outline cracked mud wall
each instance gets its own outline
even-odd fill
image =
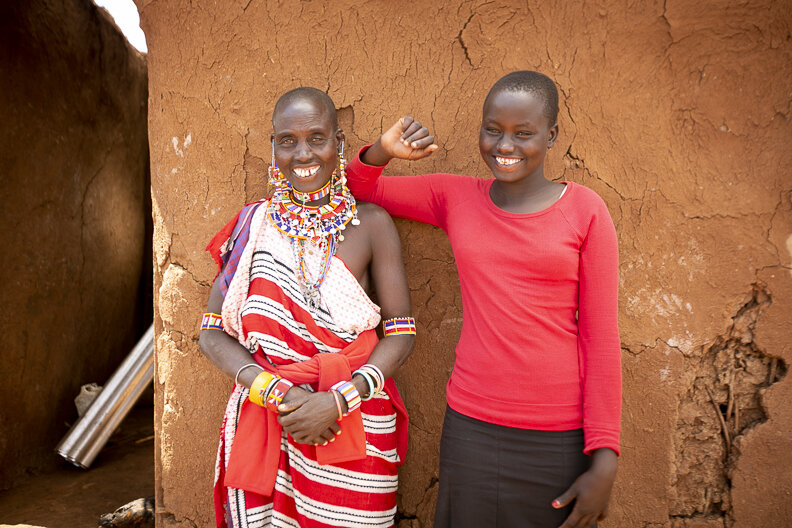
[[[539,69],[557,80],[561,93],[560,139],[548,157],[548,175],[585,184],[603,196],[616,223],[621,245],[620,319],[624,366],[623,454],[608,527],[753,527],[783,524],[792,517],[792,414],[792,380],[786,373],[792,357],[792,165],[788,153],[792,132],[792,17],[789,4],[753,0],[727,7],[718,2],[458,2],[274,2],[251,0],[217,3],[176,0],[137,0],[149,46],[150,110],[149,121],[155,225],[155,272],[157,352],[157,501],[159,526],[210,526],[211,487],[218,428],[231,383],[199,354],[197,326],[215,269],[203,249],[208,239],[245,203],[265,195],[271,108],[280,93],[302,84],[320,87],[334,99],[352,153],[406,112],[429,124],[442,148],[429,159],[415,164],[393,163],[389,173],[443,171],[488,176],[476,149],[481,105],[487,90],[500,75],[515,69]],[[398,221],[420,334],[415,351],[397,377],[412,418],[408,460],[401,472],[399,527],[430,527],[437,487],[436,461],[446,382],[461,324],[461,304],[451,251],[442,233],[430,227]]]
[[[0,301],[4,311],[0,329],[0,490],[12,486],[20,476],[61,462],[53,449],[77,417],[73,399],[82,383],[104,382],[134,345],[151,318],[150,254],[147,250],[148,155],[146,121],[147,85],[145,58],[134,50],[106,15],[87,0],[50,1],[34,0],[23,2],[4,2],[0,10],[0,161],[2,172],[0,218],[3,261]]]

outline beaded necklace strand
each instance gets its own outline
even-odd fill
[[[330,196],[330,203],[319,206],[311,206],[295,203],[291,186],[286,182],[276,188],[267,210],[267,218],[279,231],[287,236],[293,251],[296,264],[295,270],[305,300],[311,310],[319,309],[321,303],[320,288],[336,252],[338,243],[344,240],[343,232],[348,224],[359,225],[355,200],[347,188],[345,175],[341,165],[341,177],[337,177],[337,171],[334,171],[328,184],[314,194],[323,192],[326,187]],[[316,280],[310,280],[305,259],[305,246],[311,242],[318,242],[321,255],[321,265]],[[306,195],[311,193],[299,193],[300,199]]]
[[[312,202],[317,201],[329,195],[331,191],[331,180],[329,180],[323,187],[316,191],[308,193],[304,193],[292,188],[292,194],[294,198],[294,201],[300,201],[304,206],[306,202]]]

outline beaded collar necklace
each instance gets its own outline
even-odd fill
[[[304,193],[292,188],[292,191],[291,191],[295,201],[301,202],[304,204],[307,202],[312,202],[317,201],[329,195],[331,190],[331,185],[332,177],[323,187],[316,191],[307,193]]]
[[[329,203],[319,206],[309,206],[295,203],[293,196],[295,192],[287,182],[277,187],[267,209],[267,217],[274,227],[288,237],[297,265],[295,270],[305,300],[311,310],[319,309],[321,301],[319,289],[323,282],[337,248],[337,243],[344,240],[343,232],[348,224],[359,225],[355,200],[346,186],[346,179],[342,169],[341,178],[334,172],[328,184],[314,193],[300,193],[300,195],[321,193],[328,189],[324,196],[330,195]],[[310,280],[305,259],[305,246],[309,243],[318,243],[322,257],[320,267],[316,280]],[[320,198],[308,198],[312,201]]]

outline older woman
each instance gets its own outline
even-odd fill
[[[312,88],[298,88],[281,96],[272,114],[273,159],[269,182],[275,186],[273,197],[246,206],[207,246],[220,268],[211,292],[200,338],[200,346],[211,362],[236,381],[222,424],[215,483],[215,507],[218,527],[324,526],[392,526],[396,509],[397,465],[403,461],[407,434],[406,411],[390,377],[411,352],[415,333],[398,235],[390,217],[376,205],[356,202],[346,187],[343,154],[344,136],[338,126],[335,108],[327,94]],[[384,338],[378,341],[375,330],[383,319]],[[379,307],[368,297],[376,289]]]

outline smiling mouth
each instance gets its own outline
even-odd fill
[[[317,165],[312,167],[300,168],[294,168],[293,171],[296,176],[300,178],[308,178],[314,176],[318,171],[320,167]]]
[[[505,167],[509,167],[514,165],[522,161],[522,158],[513,158],[498,156],[493,156],[496,161],[500,166]]]

